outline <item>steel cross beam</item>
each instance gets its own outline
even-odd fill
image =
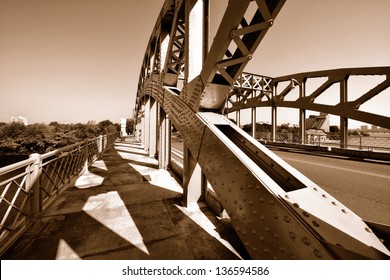
[[[264,99],[260,96],[253,97],[249,96],[243,99],[235,99],[231,96],[229,100],[228,108],[226,108],[225,113],[229,113],[246,108],[265,107],[275,106],[317,111],[356,120],[390,129],[390,118],[385,116],[360,110],[358,109],[366,102],[383,92],[390,87],[390,67],[372,67],[370,68],[356,68],[340,69],[294,74],[276,78],[272,78],[272,84],[274,88],[271,98]],[[354,76],[383,76],[384,80],[364,94],[354,100],[348,99],[348,87],[342,85],[348,83],[348,79]],[[305,88],[305,84],[311,79],[326,78],[327,80],[311,93],[307,92],[293,101],[287,101],[286,98],[292,91],[296,87]],[[322,95],[327,93],[327,91],[333,84],[340,84],[340,95],[344,94],[344,98],[334,105],[329,105],[318,103],[315,100]],[[277,90],[284,81],[289,83],[278,92]],[[234,90],[231,95],[236,95]]]
[[[161,22],[157,23],[147,50],[144,63],[141,71],[137,102],[142,102],[144,96],[149,96],[158,102],[171,121],[180,132],[186,145],[206,176],[230,218],[233,226],[253,259],[307,259],[362,258],[385,259],[390,257],[390,251],[364,221],[341,203],[243,131],[224,116],[217,113],[224,104],[230,88],[241,74],[249,56],[253,53],[268,27],[283,5],[284,1],[259,0],[254,2],[256,9],[254,19],[249,23],[243,19],[251,1],[230,0],[224,17],[200,74],[186,85],[182,91],[165,86],[161,78],[157,83],[149,71],[150,60],[152,50],[162,50],[154,45],[160,39]],[[158,20],[163,21],[169,7],[177,7],[173,1],[167,1]],[[235,51],[228,51],[228,45],[233,42],[236,46]],[[171,24],[172,31],[177,24],[177,20]],[[184,3],[189,4],[195,1],[189,0]],[[174,35],[169,39],[174,41]]]

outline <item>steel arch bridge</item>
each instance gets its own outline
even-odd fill
[[[158,155],[160,168],[167,168],[170,162],[170,144],[172,123],[180,133],[185,144],[183,185],[185,206],[190,207],[204,197],[206,184],[210,184],[214,190],[218,200],[229,215],[233,226],[252,258],[257,259],[362,259],[386,259],[390,258],[388,227],[367,223],[322,189],[270,151],[228,119],[225,114],[245,108],[271,106],[274,117],[277,107],[289,107],[300,109],[301,128],[305,118],[305,110],[313,110],[339,115],[342,126],[342,137],[346,138],[347,120],[350,118],[390,128],[390,118],[358,110],[360,105],[389,87],[390,67],[330,70],[319,72],[297,74],[276,78],[244,73],[245,67],[282,8],[285,0],[230,0],[212,44],[208,43],[209,5],[208,0],[166,0],[159,15],[148,44],[140,72],[135,111],[140,140],[151,156]],[[353,75],[381,75],[385,77],[383,82],[354,101],[348,101],[347,78]],[[315,99],[335,84],[340,84],[340,102],[334,106],[315,103]],[[320,76],[328,79],[312,93],[306,92],[306,80]],[[286,101],[285,97],[298,85],[300,96],[294,101]],[[283,89],[279,90],[284,81]]]

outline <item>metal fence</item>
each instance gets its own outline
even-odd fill
[[[311,137],[310,139],[306,139],[305,143],[301,143],[300,137],[298,134],[290,133],[276,133],[276,139],[272,141],[272,134],[269,132],[256,132],[256,139],[265,141],[301,144],[304,144],[321,146],[340,147],[340,135],[330,135],[315,137]],[[343,148],[348,148],[364,150],[373,151],[373,150],[382,151],[390,151],[390,136],[371,136],[353,135],[349,135],[347,143]]]
[[[30,155],[28,159],[0,168],[0,190],[1,194],[0,201],[0,255],[2,255],[13,242],[24,232],[29,228],[33,231],[35,226],[39,226],[40,216],[69,186],[73,185],[77,178],[120,136],[118,131],[102,136],[84,141],[42,155],[36,154]]]

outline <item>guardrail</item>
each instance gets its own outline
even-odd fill
[[[0,190],[1,194],[0,201],[0,255],[2,255],[23,232],[30,228],[33,233],[39,226],[40,218],[42,214],[68,187],[72,185],[81,174],[120,136],[118,131],[71,145],[42,155],[38,154],[31,154],[28,159],[0,168]]]
[[[256,132],[256,139],[259,140],[275,142],[280,142],[292,144],[304,144],[322,146],[336,147],[340,147],[340,135],[320,135],[316,137],[309,137],[309,139],[306,139],[305,143],[301,143],[300,136],[294,133],[277,133],[275,141],[271,139],[272,136],[270,132]],[[346,144],[344,148],[350,148],[362,150],[372,151],[376,150],[381,151],[390,151],[390,137],[382,136],[375,136],[349,135],[348,138],[348,144]]]

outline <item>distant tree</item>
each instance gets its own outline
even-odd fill
[[[16,122],[12,122],[10,123],[5,125],[1,127],[0,132],[0,139],[12,138],[14,139],[20,136],[24,131],[27,127],[22,123]]]
[[[128,118],[126,121],[126,133],[129,134],[130,134],[134,132],[135,124],[135,119],[133,118]]]

